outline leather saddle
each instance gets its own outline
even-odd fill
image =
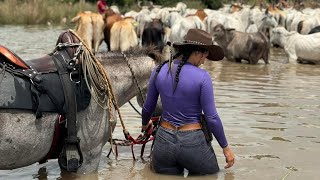
[[[42,57],[35,59],[25,61],[23,60],[16,54],[7,48],[1,45],[0,46],[0,62],[4,62],[8,63],[17,69],[33,69],[37,71],[37,72],[46,73],[58,71],[55,65],[51,55],[46,55]],[[67,31],[61,34],[58,39],[56,43],[57,46],[60,43],[78,43],[80,42],[78,38],[76,37],[71,33]],[[77,47],[67,47],[65,50],[67,54],[72,59],[74,55]]]
[[[66,44],[80,43],[79,39],[69,31],[61,33],[56,43],[56,49],[51,53],[40,58],[24,61],[16,54],[7,48],[0,45],[0,71],[3,67],[7,74],[3,80],[0,89],[1,94],[0,99],[0,108],[28,109],[36,112],[37,117],[43,116],[41,112],[56,112],[62,114],[64,114],[67,110],[65,103],[64,92],[62,90],[64,86],[60,76],[61,73],[57,64],[57,58],[60,63],[62,68],[67,68],[68,64],[74,57],[77,51],[78,45],[70,46],[63,46]],[[87,107],[90,101],[91,96],[87,86],[82,77],[82,79],[77,79],[80,83],[71,83],[76,94],[76,98],[78,110],[80,111]],[[82,62],[78,61],[75,66],[77,66]]]

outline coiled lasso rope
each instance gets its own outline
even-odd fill
[[[69,29],[70,32],[78,38],[83,45],[84,49],[82,54],[81,52],[82,64],[82,68],[84,75],[84,77],[88,87],[92,87],[90,89],[91,94],[98,105],[105,110],[108,109],[109,117],[109,125],[111,119],[110,117],[112,113],[111,110],[113,106],[118,113],[118,114],[124,133],[127,132],[124,125],[120,110],[118,105],[111,85],[110,80],[103,66],[90,50],[86,44],[73,30]],[[112,129],[110,124],[110,132],[111,136],[110,138],[112,143]]]

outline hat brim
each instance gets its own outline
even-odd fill
[[[172,44],[173,47],[178,49],[187,46],[197,46],[208,50],[209,54],[207,58],[208,60],[215,61],[219,61],[223,59],[224,57],[224,52],[222,48],[220,46],[216,45],[203,45],[192,43],[188,43],[176,42]]]

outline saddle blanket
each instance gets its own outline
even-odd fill
[[[5,109],[19,109],[32,110],[35,112],[56,112],[60,114],[65,114],[66,110],[64,97],[63,88],[60,78],[57,72],[51,73],[41,74],[41,82],[34,85],[28,78],[22,78],[19,76],[14,75],[6,71],[3,71],[0,67],[0,108]],[[90,92],[84,80],[79,83],[73,83],[76,91],[77,109],[79,111],[85,109],[89,105],[91,97]]]

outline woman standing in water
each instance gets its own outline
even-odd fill
[[[159,94],[161,98],[163,109],[162,118],[160,122],[160,126],[157,132],[151,157],[151,166],[155,172],[166,174],[182,174],[184,169],[188,170],[190,174],[212,174],[218,172],[219,168],[215,153],[210,141],[207,141],[202,130],[200,119],[203,112],[210,130],[215,137],[223,151],[227,164],[225,168],[231,168],[235,161],[235,156],[228,144],[224,131],[222,123],[217,112],[214,100],[213,86],[209,73],[199,67],[207,59],[215,61],[222,60],[224,56],[222,48],[213,44],[211,35],[204,31],[197,29],[190,29],[184,38],[184,42],[179,42],[173,43],[173,46],[178,53],[173,57],[174,61],[160,65],[151,73],[147,98],[142,111],[142,129],[146,130],[150,124],[149,120],[155,108]]]

